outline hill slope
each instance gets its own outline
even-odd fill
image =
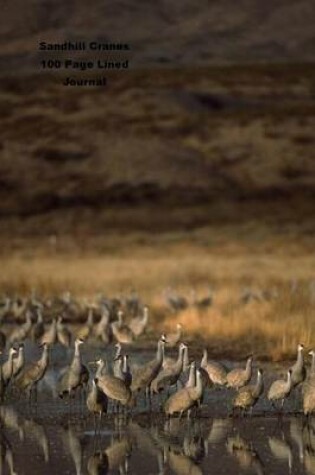
[[[4,2],[0,22],[0,60],[1,70],[11,67],[18,68],[34,66],[37,61],[37,42],[43,40],[54,42],[76,39],[122,40],[130,42],[133,52],[133,64],[181,63],[187,65],[223,61],[257,61],[261,60],[276,61],[290,60],[299,61],[315,59],[315,44],[314,37],[315,9],[313,0],[286,0],[266,1],[202,0],[196,3],[192,0],[173,0],[169,2],[162,0],[152,2],[133,0],[114,0],[110,2],[95,0],[92,5],[81,0],[70,0],[66,2],[60,0],[30,1],[15,0]]]
[[[0,165],[0,215],[2,232],[13,221],[21,232],[55,232],[81,225],[91,232],[100,232],[113,226],[130,226],[161,229],[179,226],[193,227],[210,221],[251,219],[261,213],[276,220],[281,217],[298,222],[303,219],[312,220],[315,189],[315,149],[314,145],[315,113],[314,95],[315,66],[226,67],[197,69],[142,71],[111,74],[107,88],[67,88],[58,86],[52,80],[33,77],[23,82],[19,79],[2,79],[0,103],[1,116],[0,129],[1,158]],[[186,209],[173,217],[170,209]]]

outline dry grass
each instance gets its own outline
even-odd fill
[[[172,244],[156,247],[149,245],[137,245],[121,250],[116,255],[83,253],[46,256],[31,250],[13,254],[2,259],[2,271],[0,277],[0,290],[11,294],[26,295],[34,288],[42,295],[51,296],[68,289],[78,298],[94,299],[99,292],[111,297],[128,293],[132,288],[137,289],[144,301],[152,305],[152,330],[172,329],[176,321],[184,324],[186,337],[194,340],[202,338],[214,355],[243,356],[250,352],[276,360],[291,356],[294,352],[298,341],[312,347],[315,335],[315,325],[313,317],[315,296],[312,292],[311,285],[314,274],[315,257],[308,252],[290,254],[285,252],[249,252],[239,247],[216,247],[210,251],[196,245],[186,243],[181,245]],[[214,292],[214,305],[206,311],[199,311],[192,307],[178,314],[172,314],[165,305],[163,292],[169,284],[190,299],[192,288],[196,289],[199,296],[205,295],[210,285]],[[276,291],[277,295],[269,300],[242,303],[240,297],[245,287],[260,291],[265,290]],[[292,290],[292,281],[297,281],[297,288]]]

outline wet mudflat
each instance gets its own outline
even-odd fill
[[[52,349],[50,366],[39,386],[37,405],[28,403],[23,395],[11,394],[0,408],[1,427],[0,432],[0,473],[5,474],[45,475],[66,474],[179,474],[244,474],[315,474],[315,420],[308,422],[302,417],[299,394],[292,394],[286,403],[283,415],[279,417],[264,396],[254,409],[252,417],[232,417],[231,404],[234,392],[227,389],[207,388],[202,406],[190,420],[173,418],[168,422],[160,407],[166,396],[153,399],[150,410],[143,396],[138,397],[137,406],[131,414],[113,413],[111,405],[99,428],[95,429],[93,416],[86,410],[85,395],[78,395],[71,402],[59,399],[57,392],[58,378],[62,369],[72,357],[72,352],[57,346]],[[83,361],[88,364],[100,356],[110,360],[114,348],[90,347],[83,348]],[[272,380],[285,374],[285,367],[266,364],[263,369],[267,389]],[[152,350],[130,348],[129,355],[136,364],[151,359],[154,352],[153,346]],[[32,360],[40,350],[26,342],[26,356]],[[224,362],[230,367],[241,363]],[[94,365],[88,365],[92,375]]]

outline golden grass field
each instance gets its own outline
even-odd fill
[[[126,247],[117,239],[115,251],[93,252],[93,241],[87,250],[70,251],[55,242],[49,252],[37,242],[2,257],[0,281],[0,288],[9,294],[28,295],[35,289],[39,296],[55,296],[68,289],[79,300],[85,299],[90,302],[101,293],[109,297],[126,295],[133,289],[137,290],[142,299],[151,306],[151,321],[150,330],[154,333],[174,328],[176,321],[184,324],[185,338],[197,342],[201,339],[215,356],[244,357],[251,352],[260,357],[275,360],[291,357],[294,353],[298,342],[302,342],[308,347],[314,346],[315,330],[314,312],[315,300],[314,272],[315,256],[307,247],[301,252],[297,245],[280,245],[274,240],[273,249],[270,242],[256,247],[232,240],[208,246],[189,240],[183,235],[172,242],[154,243],[143,237],[142,244],[126,242]],[[169,285],[192,301],[192,289],[196,290],[197,298],[207,295],[209,287],[213,290],[213,305],[207,310],[199,311],[193,306],[177,314],[172,313],[165,303],[164,292]],[[245,288],[255,291],[268,291],[272,297],[257,301],[253,300],[246,304],[240,300]],[[96,242],[94,248],[101,244]],[[204,229],[204,240],[207,233]]]

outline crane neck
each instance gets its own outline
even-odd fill
[[[157,349],[156,358],[158,362],[162,362],[164,358],[164,342],[160,340],[158,343]]]
[[[37,312],[37,323],[43,323],[43,316],[40,310]]]
[[[297,355],[297,359],[296,364],[300,367],[302,367],[304,363],[303,353],[303,349],[299,349]]]
[[[148,322],[149,311],[148,308],[145,308],[143,314],[143,322],[146,323]]]
[[[93,311],[91,308],[88,314],[87,320],[87,324],[88,326],[92,326],[93,324]]]
[[[263,376],[261,372],[259,371],[258,371],[256,384],[254,389],[254,393],[256,397],[258,397],[262,394],[264,387],[263,380]]]
[[[128,373],[129,371],[128,359],[126,355],[123,358],[123,367],[122,369],[123,373]]]
[[[116,349],[116,351],[114,356],[114,360],[117,360],[121,355],[121,345],[122,344],[118,343]]]
[[[188,380],[186,384],[186,387],[191,388],[196,386],[196,369],[194,364],[191,364],[189,372],[189,375]]]
[[[11,365],[13,361],[13,356],[15,354],[11,351],[10,350],[8,357],[8,361],[9,365]]]
[[[23,361],[24,357],[24,346],[20,346],[19,349],[17,360],[20,362],[21,361]]]
[[[207,349],[204,349],[203,352],[202,360],[201,361],[200,365],[203,369],[204,368],[207,366],[208,354]]]
[[[246,365],[246,369],[245,370],[247,375],[249,376],[251,374],[252,366],[252,358],[248,358]]]
[[[77,342],[76,341],[75,346],[74,359],[81,359],[81,353],[80,344],[81,343]]]
[[[183,369],[186,370],[189,368],[189,360],[188,347],[186,347],[184,351],[183,362]]]
[[[93,398],[96,398],[97,392],[97,386],[94,380],[93,379],[92,384],[91,394]],[[95,378],[97,378],[97,375],[95,375]]]
[[[42,353],[41,360],[41,365],[46,366],[48,362],[48,357],[49,353],[48,351],[48,347],[49,346],[45,345]]]
[[[199,371],[197,371],[196,376],[196,386],[195,386],[197,393],[197,398],[198,400],[201,396],[203,391],[202,381],[201,372]]]
[[[103,371],[105,367],[105,362],[102,360],[98,365],[95,376],[95,378],[99,378],[103,375]]]

